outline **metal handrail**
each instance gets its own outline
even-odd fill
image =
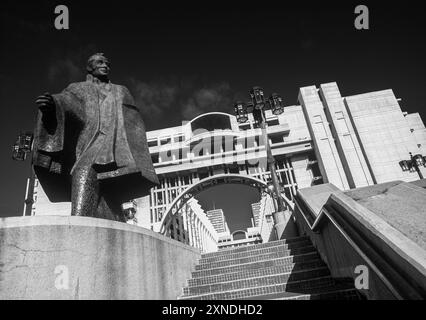
[[[302,207],[299,203],[297,199],[294,199],[294,203],[295,204],[291,205],[291,201],[282,195],[283,199],[288,205],[294,214],[296,206],[298,208],[306,223],[312,232],[319,233],[320,224],[326,216],[329,220],[346,240],[350,246],[354,249],[367,264],[377,275],[394,296],[399,300],[403,300],[403,298],[397,291],[390,281],[368,257],[348,234],[344,230],[340,224],[335,220],[325,208],[322,208],[319,214],[311,225],[307,217],[305,212]]]

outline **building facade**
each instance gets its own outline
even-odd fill
[[[252,216],[252,226],[255,227],[259,226],[260,222],[260,216],[261,204],[262,203],[259,202],[251,204]]]
[[[213,209],[215,210],[210,210],[206,212],[206,214],[216,231],[216,232],[221,233],[229,232],[230,231],[228,225],[226,221],[226,218],[222,209]]]

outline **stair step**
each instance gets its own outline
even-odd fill
[[[289,286],[285,291],[269,294],[264,294],[257,296],[248,297],[241,299],[250,300],[254,299],[259,300],[271,299],[278,300],[362,300],[363,298],[361,294],[354,288],[353,279],[333,279],[334,285],[332,282],[328,285],[309,288],[305,286],[299,289]]]
[[[311,245],[305,247],[268,253],[259,255],[242,258],[220,261],[216,261],[208,263],[196,265],[195,270],[202,270],[211,269],[228,266],[247,263],[272,259],[294,255],[297,255],[311,252],[315,252],[315,248]]]
[[[206,285],[211,284],[230,281],[245,279],[264,276],[291,272],[295,272],[317,268],[326,267],[326,265],[320,260],[315,260],[306,262],[287,264],[289,265],[281,265],[270,267],[265,268],[251,269],[244,271],[240,271],[197,278],[193,278],[188,280],[188,287],[195,286]]]
[[[202,255],[202,257],[199,261],[199,264],[204,264],[214,262],[244,258],[269,253],[295,249],[308,246],[312,246],[312,242],[308,239],[304,239],[306,240],[287,244],[281,244],[273,246],[249,250],[241,252],[231,252],[233,253],[225,252],[220,255],[213,257],[207,257],[207,258]]]
[[[283,273],[243,279],[218,283],[205,285],[187,287],[183,289],[184,296],[205,294],[209,293],[220,292],[235,290],[252,288],[277,284],[281,283],[281,284],[327,276],[331,275],[327,267],[323,267],[314,269]]]
[[[321,261],[318,253],[315,251],[304,254],[283,257],[261,261],[250,262],[242,264],[243,263],[228,266],[202,270],[197,270],[192,272],[192,278],[196,278],[212,276],[222,274],[238,272],[244,272],[252,270],[268,268],[278,266],[286,266],[297,263],[302,263],[312,261]]]
[[[300,295],[304,293],[314,294],[315,293],[320,293],[326,291],[330,291],[335,289],[335,281],[329,276],[325,276],[323,277],[289,282],[250,288],[233,290],[189,296],[183,296],[178,299],[191,300],[196,299],[205,300],[221,300],[244,299],[258,299],[263,296],[268,295],[277,294]]]
[[[352,288],[353,289],[344,289],[327,292],[321,293],[312,294],[308,294],[292,296],[283,297],[279,295],[275,297],[269,298],[276,300],[364,300],[364,299],[357,290]]]
[[[268,242],[254,245],[249,245],[232,248],[223,249],[218,251],[209,253],[203,254],[203,257],[207,258],[211,257],[215,257],[219,256],[223,254],[232,253],[242,252],[246,251],[255,250],[263,248],[285,244],[294,243],[301,241],[305,241],[307,238],[309,241],[309,237],[305,236],[301,236],[303,237],[298,237]]]

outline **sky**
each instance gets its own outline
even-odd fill
[[[0,151],[0,216],[22,215],[26,181],[30,169],[29,162],[16,162],[11,160],[11,147],[20,131],[32,131],[37,109],[34,99],[43,92],[58,93],[71,82],[83,80],[85,63],[89,55],[96,52],[104,52],[111,62],[111,81],[127,86],[139,104],[143,105],[143,114],[148,130],[180,125],[184,121],[208,111],[222,111],[232,113],[233,100],[247,100],[250,87],[257,85],[262,86],[267,94],[279,92],[287,105],[296,104],[299,87],[336,81],[343,96],[391,88],[401,100],[402,111],[417,112],[426,120],[426,18],[426,10],[419,2],[405,1],[398,4],[366,1],[361,2],[345,1],[339,4],[325,1],[289,3],[285,1],[274,2],[200,1],[195,4],[179,1],[170,2],[157,1],[155,5],[142,1],[2,1],[0,5]],[[202,204],[206,209],[213,198],[224,207],[225,215],[242,216],[233,225],[246,223],[248,203],[256,201],[257,195],[246,188],[241,188],[238,199],[231,199],[227,188],[215,190]],[[370,30],[356,30],[354,26],[355,15],[354,10],[358,4],[368,5]],[[55,30],[55,7],[61,3],[69,8],[69,30]],[[236,200],[242,210],[235,209]]]

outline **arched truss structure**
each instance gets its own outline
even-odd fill
[[[160,233],[162,234],[169,235],[170,227],[174,217],[187,202],[197,194],[209,188],[222,184],[242,184],[257,188],[262,192],[270,193],[270,191],[267,187],[267,183],[264,181],[247,175],[235,174],[219,174],[204,179],[190,186],[184,191],[177,196],[167,209],[161,221]]]

